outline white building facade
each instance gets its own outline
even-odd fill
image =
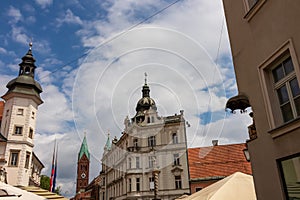
[[[118,199],[141,199],[145,200],[149,199],[174,199],[186,193],[190,193],[189,182],[189,175],[187,157],[187,148],[186,139],[185,120],[183,116],[183,111],[172,116],[162,117],[158,115],[157,109],[154,100],[149,96],[150,90],[146,82],[142,90],[143,97],[138,101],[136,109],[136,114],[131,120],[127,117],[124,121],[125,128],[119,140],[115,137],[110,144],[109,137],[106,144],[102,160],[102,169],[101,173],[102,179],[102,183],[99,196],[101,200]],[[157,174],[157,182],[154,181]]]
[[[7,180],[8,184],[22,186],[28,186],[32,173],[32,166],[35,129],[36,125],[36,116],[39,105],[43,103],[40,97],[42,89],[39,83],[35,81],[34,76],[36,66],[35,65],[35,60],[32,54],[31,47],[30,48],[26,55],[22,59],[22,63],[19,64],[20,68],[18,77],[10,81],[7,85],[8,91],[2,97],[5,101],[1,125],[1,135],[6,139],[6,143],[1,143],[2,145],[0,154],[5,161],[4,167],[7,173]]]

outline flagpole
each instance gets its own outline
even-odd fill
[[[55,192],[56,183],[57,169],[57,165],[58,151],[58,142],[56,148],[55,163],[54,174],[53,181],[53,185],[52,192]]]
[[[54,173],[55,167],[54,169],[55,156],[56,144],[56,140],[55,138],[53,153],[52,166],[51,171],[50,182],[50,186],[49,191],[52,192],[53,188],[53,183]]]

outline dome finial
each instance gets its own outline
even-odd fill
[[[33,42],[32,43],[32,38],[30,38],[29,47],[30,50],[32,50]]]
[[[147,73],[146,72],[144,73],[145,77],[145,85],[147,85]]]

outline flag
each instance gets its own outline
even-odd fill
[[[52,162],[52,166],[50,180],[50,186],[49,191],[52,192],[55,190],[55,186],[56,172],[55,173],[56,169],[57,159],[56,161],[55,156],[57,156],[56,147],[56,141],[55,139],[53,154]]]

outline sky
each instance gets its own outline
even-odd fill
[[[51,162],[54,140],[58,141],[59,147],[57,185],[61,186],[63,195],[70,197],[75,194],[77,162],[78,153],[85,131],[91,156],[90,171],[90,180],[97,176],[101,169],[101,158],[108,131],[111,136],[119,138],[124,128],[125,116],[134,117],[136,102],[141,98],[141,90],[144,83],[144,73],[147,72],[147,81],[151,91],[150,96],[156,101],[159,116],[173,115],[183,109],[185,118],[191,126],[187,128],[188,147],[210,146],[212,140],[219,140],[219,144],[244,143],[248,137],[247,126],[251,124],[251,119],[248,114],[233,114],[225,110],[226,100],[238,94],[222,2],[218,0],[183,0],[179,1],[159,0],[136,1],[132,0],[89,0],[85,1],[71,0],[58,1],[50,0],[36,0],[32,1],[1,1],[2,11],[0,15],[0,94],[7,92],[6,83],[18,75],[19,63],[28,50],[30,41],[34,42],[32,49],[37,67],[35,77],[44,90],[41,96],[44,102],[38,109],[34,151],[44,164],[43,174],[50,175]]]

